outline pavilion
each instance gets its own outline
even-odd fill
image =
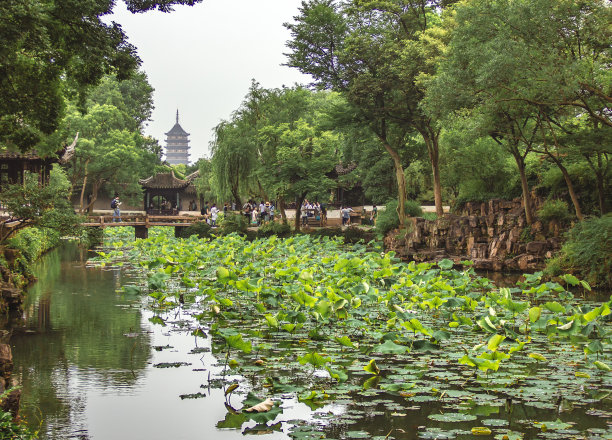
[[[151,215],[177,215],[183,208],[183,202],[189,203],[189,199],[196,200],[197,193],[192,181],[200,175],[198,171],[189,175],[184,179],[177,178],[173,171],[166,173],[158,173],[148,178],[139,180],[144,192],[144,207],[146,212]]]

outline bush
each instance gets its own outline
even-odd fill
[[[399,227],[399,218],[397,214],[398,200],[392,200],[387,203],[385,209],[379,211],[376,223],[376,229],[378,234],[384,236],[390,231],[398,227]],[[415,201],[408,200],[405,204],[405,214],[412,217],[419,217],[423,215],[420,205]]]
[[[593,285],[606,286],[612,286],[612,248],[612,214],[608,214],[600,218],[590,218],[575,225],[567,234],[567,240],[560,251],[558,262],[550,262],[549,269],[558,271],[558,267],[550,267],[560,265],[563,270],[576,273]]]
[[[17,232],[15,236],[7,241],[8,245],[12,248],[19,250],[22,255],[25,259],[27,263],[31,263],[37,260],[44,253],[58,245],[60,240],[60,232],[48,228],[28,227]]]
[[[88,249],[98,245],[102,244],[104,240],[104,231],[102,228],[94,227],[86,227],[88,228],[83,228],[80,237],[81,243]]]
[[[13,422],[13,415],[9,412],[6,412],[0,409],[0,440],[8,439],[15,440],[26,440],[37,439],[38,435],[28,429],[25,425]]]
[[[233,233],[238,233],[242,235],[246,235],[248,227],[248,223],[245,216],[239,214],[229,213],[222,219],[220,226],[220,231],[223,235],[227,235]]]
[[[269,237],[275,235],[281,238],[287,237],[291,235],[291,228],[289,224],[282,223],[276,222],[270,222],[263,225],[258,228],[257,235],[258,238],[262,238]]]
[[[342,236],[343,234],[346,243],[350,243],[354,244],[361,241],[368,242],[374,238],[371,232],[367,230],[357,227],[348,227],[342,231]]]
[[[193,235],[197,235],[200,238],[207,238],[211,237],[211,226],[204,221],[200,221],[202,222],[197,222],[187,227],[182,229],[179,233],[180,237],[184,238],[188,238]]]
[[[546,200],[539,210],[538,208],[537,214],[541,221],[546,223],[554,220],[560,223],[564,223],[568,222],[571,218],[568,207],[567,203],[561,200]]]

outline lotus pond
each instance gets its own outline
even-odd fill
[[[559,281],[542,283],[540,274],[528,275],[513,287],[500,287],[475,274],[468,261],[458,268],[448,259],[435,264],[403,263],[371,243],[346,246],[339,240],[304,236],[248,241],[235,234],[210,240],[175,238],[164,227],[151,232],[150,239],[133,241],[127,238],[132,230],[108,229],[106,247],[89,263],[99,266],[121,266],[133,276],[119,290],[122,295],[142,297],[151,314],[149,321],[160,328],[189,335],[193,344],[189,352],[213,357],[209,368],[197,368],[169,346],[158,348],[173,353],[167,362],[155,366],[199,374],[201,384],[176,395],[182,399],[214,400],[226,412],[215,427],[250,434],[278,434],[278,438],[458,439],[479,437],[501,439],[612,439],[612,394],[610,301],[588,302],[590,286],[568,274]],[[288,417],[297,402],[310,408],[308,416]]]

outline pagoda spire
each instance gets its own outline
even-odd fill
[[[179,121],[179,112],[177,108],[176,117],[176,122],[178,125]]]

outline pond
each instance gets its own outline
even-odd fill
[[[197,253],[202,244],[182,241],[172,253],[173,239],[159,241],[149,249],[126,251],[120,242],[94,266],[86,264],[91,255],[70,244],[45,256],[36,270],[40,281],[32,287],[25,306],[26,326],[12,337],[16,378],[23,384],[22,412],[32,427],[40,426],[42,439],[180,439],[203,438],[226,439],[252,437],[269,439],[350,438],[473,438],[473,428],[491,429],[490,438],[610,438],[610,373],[594,369],[578,345],[558,343],[544,349],[541,339],[520,358],[514,353],[511,361],[501,359],[522,343],[507,327],[505,341],[476,334],[462,320],[459,307],[450,310],[457,315],[442,333],[431,331],[439,340],[425,334],[451,315],[439,307],[450,298],[426,291],[420,300],[429,301],[433,314],[410,310],[407,302],[383,304],[383,310],[364,309],[369,300],[374,307],[384,291],[396,289],[398,270],[408,272],[408,268],[388,265],[394,276],[380,274],[381,288],[370,291],[371,274],[362,271],[356,275],[361,284],[351,285],[350,316],[343,313],[340,299],[328,306],[320,298],[314,306],[317,274],[301,269],[312,257],[282,261],[278,267],[257,268],[252,257],[287,250],[277,242],[265,242],[266,252],[239,241],[231,244],[248,256],[249,270],[266,272],[268,280],[296,277],[282,286],[300,305],[286,308],[268,291],[252,277],[241,283],[219,269],[219,264],[240,275],[237,261],[231,264],[227,249],[205,248],[214,264],[209,267]],[[480,342],[495,355],[488,362],[503,362],[498,372],[488,367],[482,375],[466,364],[485,361],[474,351],[462,362],[462,347]],[[270,395],[276,403],[270,412],[251,417],[236,409],[258,402],[244,398],[251,391],[262,400]],[[353,259],[326,261],[345,277],[326,274],[324,280],[351,278],[348,269],[357,259],[377,258],[356,250]],[[321,322],[313,328],[299,314],[307,312]],[[596,358],[609,363],[609,344],[605,344]],[[506,325],[494,315],[488,315],[499,332]],[[436,270],[428,269],[412,279],[419,283]],[[394,327],[401,317],[408,335]],[[145,267],[128,264],[153,257]],[[342,320],[332,320],[330,309]],[[487,308],[498,307],[488,298]],[[298,239],[288,247],[304,245]],[[435,289],[445,291],[438,279]],[[364,328],[357,320],[371,323]],[[453,290],[462,288],[453,280]],[[464,274],[455,278],[466,283]],[[456,302],[467,301],[457,294]]]
[[[142,306],[142,298],[118,294],[117,289],[131,276],[118,268],[103,268],[87,266],[87,258],[94,255],[80,249],[73,243],[66,243],[62,248],[52,251],[37,264],[35,271],[39,281],[30,288],[24,305],[26,323],[24,328],[14,330],[11,342],[15,366],[13,376],[22,386],[22,415],[34,429],[40,429],[42,439],[191,439],[195,438],[244,439],[240,431],[219,431],[215,426],[226,414],[223,390],[199,387],[208,383],[208,372],[220,370],[210,352],[210,340],[194,337],[179,328],[173,330],[154,325],[148,320],[153,314]],[[204,392],[208,397],[200,399],[181,399],[179,395],[193,393],[193,389]],[[160,368],[163,363],[184,362],[190,364],[179,368]],[[308,411],[297,404],[295,417],[307,416]],[[262,438],[277,439],[289,437],[280,433]]]

